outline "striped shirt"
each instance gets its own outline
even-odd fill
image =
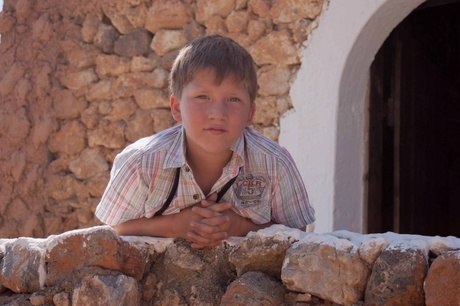
[[[96,216],[104,223],[114,226],[132,219],[144,217],[150,218],[162,207],[171,190],[177,168],[181,168],[178,189],[169,207],[163,214],[174,214],[185,208],[192,206],[209,196],[204,194],[194,179],[193,173],[185,158],[185,132],[181,124],[151,136],[141,139],[125,148],[114,160],[109,183],[96,210]],[[233,209],[237,214],[250,219],[257,224],[263,224],[271,221],[295,228],[300,228],[315,221],[314,210],[309,203],[307,192],[293,159],[286,149],[251,128],[246,128],[243,134],[231,148],[233,152],[232,158],[224,168],[221,176],[214,185],[210,193],[218,193],[227,182],[238,176],[231,188],[227,191],[220,202],[229,202],[233,204]]]

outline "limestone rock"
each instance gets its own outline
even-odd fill
[[[359,256],[357,247],[349,241],[344,239],[340,239],[332,236],[309,233],[306,237],[296,243],[288,250],[283,264],[281,276],[284,284],[289,290],[308,293],[333,302],[343,305],[351,305],[363,300],[367,279],[371,272],[367,265]]]
[[[102,305],[127,305],[140,305],[140,294],[137,281],[133,278],[125,275],[95,275],[93,276],[88,276],[83,279],[80,287],[74,290],[72,298],[72,305],[95,305],[93,306]]]
[[[365,299],[366,305],[383,305],[387,304],[410,305],[424,305],[424,295],[423,284],[428,268],[428,252],[413,242],[396,242],[388,246],[380,255],[375,262],[372,268],[372,273],[369,278],[367,285]]]
[[[221,301],[220,305],[224,306],[229,305],[255,306],[262,305],[282,305],[284,301],[285,290],[282,284],[275,279],[261,272],[247,272],[239,278],[231,283],[228,288]]]
[[[275,64],[281,66],[300,64],[298,52],[288,32],[282,30],[280,31],[272,31],[267,35],[262,37],[250,47],[248,49],[252,55],[256,64],[260,66],[268,64]]]
[[[0,262],[0,281],[3,286],[19,293],[23,292],[27,292],[31,293],[39,290],[44,286],[46,277],[45,251],[41,246],[39,241],[28,238],[19,238],[19,239],[8,242],[4,245],[5,250],[3,258]]]
[[[63,120],[68,120],[77,118],[86,107],[88,103],[83,99],[76,99],[70,90],[57,90],[54,92],[53,105],[55,112],[56,118]]]
[[[323,0],[292,0],[284,1],[274,0],[270,12],[275,24],[282,23],[286,23],[293,22],[296,20],[307,18],[312,19],[316,18],[320,13],[322,9]]]
[[[81,89],[86,86],[97,81],[98,78],[93,68],[73,71],[69,70],[64,72],[58,73],[58,78],[62,85],[67,88],[72,90],[76,90]]]
[[[152,123],[152,118],[149,112],[142,110],[138,109],[135,114],[127,123],[125,134],[127,141],[133,142],[143,137],[149,136],[154,133],[154,127]]]
[[[214,1],[198,0],[196,6],[197,7],[196,12],[196,20],[201,23],[206,23],[206,20],[211,16],[216,15],[225,18],[234,10],[235,6],[235,0],[216,0]]]
[[[70,163],[69,168],[72,173],[74,173],[77,178],[82,180],[91,178],[100,175],[104,173],[109,169],[109,165],[105,159],[100,153],[98,149],[93,149],[89,148],[84,150],[77,159]]]
[[[58,236],[52,236],[47,239],[47,248],[46,253],[48,264],[48,276],[46,280],[47,286],[52,286],[63,280],[76,271],[85,267],[95,266],[120,272],[136,279],[141,279],[146,271],[147,258],[147,254],[129,243],[122,241],[116,233],[109,226],[101,226],[85,230],[77,230],[68,232]],[[86,250],[92,250],[90,253]]]
[[[113,26],[100,23],[102,24],[99,24],[98,30],[96,34],[93,39],[93,42],[95,46],[99,48],[102,52],[109,54],[113,54],[114,52],[115,43],[119,37],[120,35],[116,29]]]
[[[123,148],[125,145],[125,140],[124,131],[125,125],[122,123],[117,121],[112,123],[102,122],[100,124],[95,130],[89,131],[88,136],[88,141],[89,147],[93,148],[98,146],[102,146],[106,148],[116,149],[117,148]]]
[[[147,54],[149,50],[149,46],[152,38],[150,33],[144,29],[137,29],[121,36],[115,41],[114,46],[114,52],[121,56],[127,57],[131,57],[143,55]]]
[[[437,258],[433,261],[426,277],[424,285],[425,295],[425,302],[427,306],[444,305],[455,305],[459,303],[460,299],[460,251],[450,251],[452,252],[447,252]]]
[[[96,72],[100,79],[107,76],[110,77],[116,77],[122,75],[122,74],[130,71],[130,66],[131,62],[129,59],[125,58],[115,55],[100,55],[96,57]]]
[[[235,250],[230,253],[229,260],[235,267],[239,277],[248,271],[258,271],[279,279],[281,275],[281,268],[287,249],[295,242],[299,240],[301,233],[297,230],[285,231],[289,229],[281,225],[274,225],[269,228],[255,232],[250,232],[245,239]]]
[[[180,29],[185,25],[191,22],[192,18],[192,11],[189,5],[179,0],[162,0],[158,1],[155,1],[149,9],[147,15],[145,26],[146,29],[155,34],[159,29]]]
[[[290,86],[291,71],[285,67],[278,67],[268,66],[263,68],[258,71],[258,80],[259,88],[258,93],[263,96],[282,96],[288,93]]]
[[[82,151],[85,147],[86,130],[83,125],[79,121],[75,120],[64,124],[61,128],[50,141],[48,145],[51,152],[61,152],[69,155],[76,154]]]
[[[137,105],[143,110],[148,110],[160,108],[165,108],[169,107],[169,100],[166,94],[162,90],[156,89],[150,89],[146,88],[136,92],[134,95]]]
[[[265,18],[269,16],[270,12],[271,2],[273,1],[263,0],[248,0],[248,5],[252,12],[256,15],[262,18]]]
[[[150,47],[154,51],[159,55],[162,56],[174,50],[182,48],[187,42],[186,38],[183,31],[177,30],[159,30],[156,34],[151,42]]]

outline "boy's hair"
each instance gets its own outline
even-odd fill
[[[226,77],[231,76],[242,82],[248,91],[251,103],[255,100],[257,93],[257,78],[254,61],[248,51],[231,39],[217,35],[209,35],[197,38],[191,42],[181,50],[174,62],[172,68],[170,75],[170,88],[173,95],[180,99],[184,87],[190,82],[198,71],[209,68],[215,71],[216,81],[219,85]]]

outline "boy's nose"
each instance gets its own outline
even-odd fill
[[[218,119],[226,117],[227,113],[227,106],[225,102],[226,101],[218,101],[214,100],[210,105],[209,114],[210,118],[214,119]]]

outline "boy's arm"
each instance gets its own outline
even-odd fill
[[[149,218],[142,218],[130,220],[112,227],[119,235],[150,236],[158,237],[181,238],[192,240],[188,234],[193,231],[193,227],[190,226],[195,222],[199,222],[203,217],[192,211],[192,208],[187,208],[176,214],[156,216]],[[206,243],[215,245],[215,242],[226,238],[226,233],[222,232],[216,232],[206,236]],[[220,211],[229,208],[225,205],[219,204],[216,207],[216,215]],[[220,215],[214,219],[221,223],[224,216]]]

